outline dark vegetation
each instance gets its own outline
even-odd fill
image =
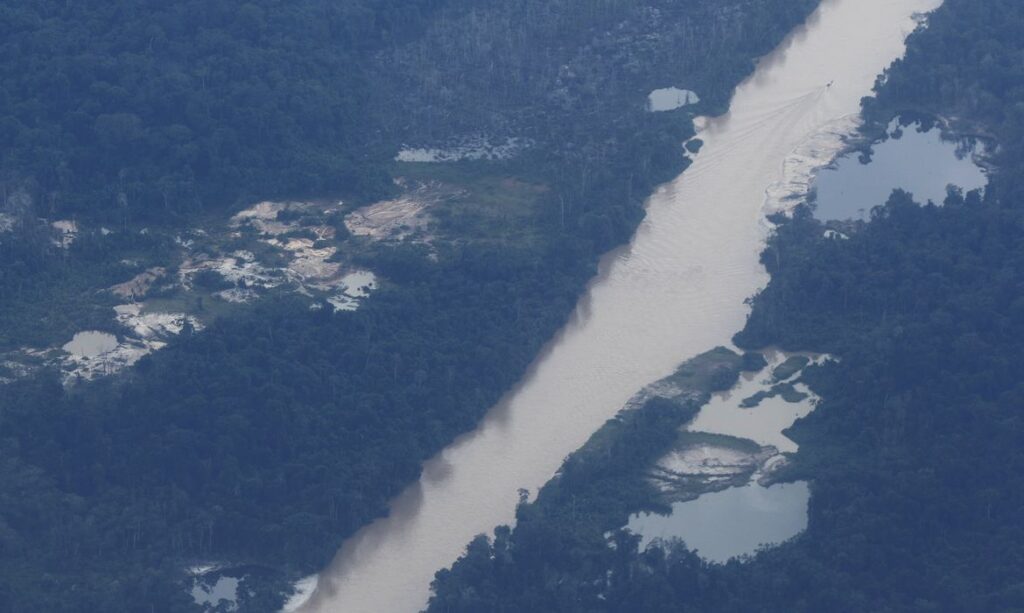
[[[762,353],[754,351],[743,353],[742,360],[742,371],[747,372],[756,373],[761,371],[768,366],[768,362]]]
[[[300,0],[296,2],[177,0],[170,2],[148,0],[61,2],[14,0],[0,5],[0,214],[15,221],[17,234],[0,237],[0,349],[26,345],[38,347],[65,339],[76,329],[101,327],[106,305],[95,290],[129,278],[121,259],[158,260],[169,251],[134,234],[144,225],[178,229],[190,223],[202,223],[236,205],[264,198],[340,195],[361,201],[385,194],[390,187],[386,170],[395,149],[379,126],[386,119],[378,88],[371,87],[371,60],[381,47],[414,34],[442,0]],[[90,236],[88,247],[74,245],[71,254],[53,246],[40,217],[78,219]],[[100,223],[118,232],[103,238],[95,231]],[[125,242],[142,247],[126,254]]]
[[[440,0],[367,0],[240,3],[202,0],[51,3],[37,0],[17,0],[0,6],[0,81],[0,142],[4,143],[1,171],[5,186],[29,188],[45,215],[150,218],[185,214],[203,207],[222,207],[243,200],[275,196],[321,195],[330,192],[368,196],[382,193],[387,181],[380,164],[394,155],[372,128],[380,118],[367,68],[374,52],[394,39],[413,35]]]
[[[454,210],[435,262],[419,247],[403,245],[369,248],[358,257],[388,282],[355,313],[310,312],[308,301],[275,299],[220,321],[145,359],[121,379],[63,388],[52,372],[8,385],[0,398],[0,611],[182,611],[195,609],[181,583],[185,565],[201,560],[269,568],[269,587],[323,567],[343,538],[384,511],[387,500],[418,475],[420,462],[476,423],[566,318],[603,251],[627,239],[641,218],[643,197],[686,164],[679,144],[692,134],[689,111],[649,115],[642,107],[648,89],[678,82],[701,90],[703,111],[722,111],[734,84],[815,4],[812,0],[744,0],[733,2],[485,2],[369,2],[160,2],[51,4],[21,0],[3,6],[3,114],[5,210],[22,223],[39,216],[77,215],[81,220],[111,220],[117,231],[69,251],[15,246],[17,234],[0,236],[11,258],[0,263],[0,303],[12,314],[28,299],[39,305],[59,286],[79,305],[96,298],[68,281],[78,273],[103,288],[105,268],[70,262],[96,240],[97,262],[119,261],[143,221],[172,227],[251,198],[336,192],[366,199],[379,193],[398,140],[505,131],[536,140],[520,160],[485,165],[496,176],[523,176],[543,186],[527,215],[492,216],[486,224],[510,223],[530,241],[486,240]],[[401,125],[397,93],[426,102],[416,121]],[[273,611],[281,597],[271,588],[243,604],[250,611]],[[424,64],[458,80],[402,81]],[[551,80],[567,63],[572,82],[551,98]],[[521,78],[485,77],[513,64]],[[489,47],[486,41],[513,41],[512,48]],[[432,101],[451,87],[460,95]],[[449,54],[452,45],[477,45]],[[496,91],[484,77],[505,84]]]
[[[515,531],[503,526],[496,529],[493,543],[481,534],[468,545],[467,552],[452,568],[439,571],[433,585],[436,595],[431,601],[428,611],[527,611],[592,610],[609,587],[607,569],[617,585],[620,572],[629,573],[630,556],[635,554],[640,538],[618,528],[627,522],[630,514],[642,510],[667,511],[665,503],[644,477],[650,466],[683,439],[735,439],[701,433],[680,435],[679,428],[694,418],[713,392],[729,389],[739,378],[741,358],[725,348],[718,348],[684,363],[671,379],[684,393],[675,399],[653,397],[637,408],[624,410],[598,430],[585,445],[566,459],[557,476],[540,489],[535,503],[519,505]],[[647,611],[644,598],[630,600],[630,611]],[[642,586],[629,586],[637,591],[642,597]],[[612,547],[605,534],[612,531]]]
[[[752,70],[752,59],[767,52],[818,3],[813,0],[737,0],[726,2],[660,0],[611,2],[529,0],[501,1],[451,0],[417,40],[382,54],[384,64],[394,74],[386,83],[403,112],[395,118],[405,141],[414,144],[452,142],[481,133],[499,139],[518,136],[536,144],[524,154],[523,164],[552,188],[544,222],[576,234],[582,232],[601,251],[627,240],[643,212],[637,205],[653,186],[680,171],[680,145],[693,135],[690,119],[695,111],[714,115],[724,111],[735,85]],[[701,105],[668,113],[645,113],[648,91],[673,84],[700,92]]]
[[[773,377],[776,381],[784,381],[788,379],[808,365],[809,359],[804,356],[793,356],[788,358],[771,372]]]
[[[519,159],[486,170],[496,177],[519,176],[548,190],[528,215],[499,220],[504,235],[547,233],[546,240],[581,239],[589,258],[627,240],[642,216],[640,204],[653,187],[684,168],[679,145],[692,134],[691,114],[723,112],[733,86],[751,70],[753,58],[767,51],[816,4],[816,0],[732,0],[725,2],[657,0],[598,3],[581,1],[367,0],[227,3],[198,1],[58,4],[20,0],[0,6],[5,91],[0,91],[0,142],[11,143],[0,154],[0,211],[26,223],[42,216],[106,224],[113,230],[131,232],[147,226],[176,231],[184,226],[216,223],[226,210],[261,199],[339,196],[356,205],[388,193],[398,143],[437,146],[476,136],[526,138],[533,143]],[[41,340],[52,330],[39,322],[60,319],[80,328],[95,322],[86,309],[103,277],[63,265],[63,254],[44,243],[0,264],[43,273],[32,303],[0,282],[0,307],[24,314],[17,335]],[[646,92],[672,83],[701,91],[702,103],[689,111],[645,113]],[[470,218],[450,216],[445,221],[457,240],[477,231]],[[73,306],[58,313],[57,303]]]
[[[800,402],[808,397],[807,394],[796,389],[792,383],[787,382],[777,384],[773,386],[767,391],[763,390],[757,392],[751,396],[742,400],[738,405],[743,408],[752,408],[758,406],[763,400],[781,396],[786,402],[795,403]]]
[[[174,249],[169,238],[135,233],[119,233],[103,236],[98,232],[82,232],[67,250],[54,244],[54,234],[49,226],[32,219],[16,228],[14,233],[0,234],[0,351],[23,346],[40,347],[69,340],[75,332],[85,329],[106,329],[112,326],[110,309],[116,302],[114,297],[97,291],[132,277],[138,266],[126,264],[126,260],[152,261],[165,257]]]
[[[494,282],[494,254],[468,252],[462,272],[425,267],[401,289],[384,289],[355,314],[332,315],[327,308],[309,312],[308,303],[269,303],[238,319],[228,320],[143,360],[123,385],[95,384],[69,392],[47,377],[9,384],[0,403],[0,428],[16,452],[7,455],[24,493],[4,506],[4,579],[19,588],[8,603],[15,610],[68,608],[66,591],[43,596],[39,564],[69,585],[67,575],[95,565],[132,563],[144,568],[163,567],[170,577],[179,576],[186,560],[244,560],[309,572],[328,562],[341,538],[384,510],[384,503],[401,485],[417,477],[421,461],[475,421],[510,383],[576,299],[571,282],[550,269],[544,278],[531,274],[533,261],[514,261],[504,253],[502,282]],[[73,601],[80,610],[122,610],[123,586],[96,581],[96,593],[80,588]],[[398,259],[387,264],[409,270],[408,264]],[[106,573],[118,575],[125,569],[107,567]]]
[[[1024,156],[1021,147],[1020,99],[1024,94],[1021,29],[1024,9],[1019,3],[947,0],[924,31],[912,36],[907,58],[892,67],[875,100],[865,102],[869,118],[884,126],[895,113],[911,110],[957,117],[957,124],[1000,136],[996,171],[986,195],[951,193],[944,206],[921,206],[899,191],[847,240],[824,239],[822,226],[803,208],[771,238],[763,260],[773,276],[769,286],[754,299],[752,316],[736,341],[749,348],[771,344],[794,350],[827,351],[842,361],[808,369],[803,378],[824,398],[816,410],[791,430],[801,448],[791,478],[813,478],[808,531],[786,544],[725,565],[706,565],[682,544],[638,551],[635,539],[617,531],[614,550],[599,542],[587,527],[561,522],[541,504],[521,506],[516,530],[497,532],[493,544],[479,539],[450,571],[439,573],[431,611],[683,611],[706,612],[793,611],[1024,611],[1024,480],[1024,398],[1019,357],[1024,349]],[[619,508],[614,493],[594,503]]]

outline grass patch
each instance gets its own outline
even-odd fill
[[[480,162],[422,163],[396,163],[394,174],[408,180],[424,182],[436,181],[458,189],[462,192],[431,207],[430,212],[436,221],[438,235],[448,240],[463,239],[530,246],[540,239],[539,222],[544,216],[542,210],[548,198],[548,186],[536,179],[513,171],[507,165]]]

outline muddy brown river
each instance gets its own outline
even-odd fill
[[[476,430],[462,437],[426,464],[422,478],[393,501],[390,516],[371,524],[346,541],[333,564],[320,575],[318,587],[302,611],[349,613],[412,612],[425,607],[434,572],[453,563],[476,533],[489,533],[498,524],[513,522],[519,487],[534,491],[552,476],[566,455],[580,446],[640,388],[671,373],[680,362],[729,340],[743,325],[749,308],[743,302],[768,281],[757,259],[768,229],[764,211],[786,206],[781,198],[806,187],[811,171],[830,161],[840,146],[839,135],[854,127],[861,97],[869,94],[876,75],[903,52],[905,36],[915,28],[915,14],[936,8],[940,0],[825,0],[815,14],[758,64],[757,71],[736,90],[729,114],[701,122],[699,137],[706,142],[694,164],[680,177],[659,189],[648,201],[648,215],[629,245],[607,255],[570,321],[537,359],[519,385],[491,410]]]

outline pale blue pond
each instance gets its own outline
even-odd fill
[[[694,91],[673,87],[668,87],[654,90],[649,94],[647,107],[649,111],[656,112],[670,111],[690,105],[696,104],[700,102],[700,98]]]
[[[816,202],[815,217],[825,220],[867,219],[871,208],[885,203],[893,190],[898,188],[912,193],[916,201],[923,204],[930,200],[939,206],[944,202],[948,184],[960,187],[964,192],[985,187],[988,179],[981,167],[975,163],[975,155],[980,152],[978,143],[970,139],[950,140],[942,138],[939,128],[916,122],[901,127],[899,120],[894,120],[889,126],[886,140],[873,145],[869,164],[856,152],[841,157],[830,167],[821,171],[815,180]]]
[[[633,514],[626,528],[642,537],[641,550],[656,539],[680,538],[703,558],[716,562],[724,562],[733,557],[754,553],[760,546],[780,543],[800,533],[806,527],[808,503],[810,494],[806,481],[764,487],[754,483],[717,492],[705,494],[694,500],[673,504],[670,516],[647,513]]]
[[[241,579],[224,575],[219,575],[214,578],[200,577],[195,580],[191,589],[191,594],[195,603],[207,610],[220,606],[225,607],[229,610],[233,610],[237,607],[238,589]]]

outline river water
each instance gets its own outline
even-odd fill
[[[474,536],[513,521],[518,487],[534,491],[554,474],[566,455],[579,447],[640,388],[671,373],[679,363],[728,340],[742,327],[749,309],[743,301],[768,281],[757,258],[767,232],[764,215],[788,189],[805,188],[812,169],[826,164],[841,145],[837,133],[854,125],[860,99],[869,93],[876,76],[903,51],[904,38],[915,26],[913,14],[935,8],[940,0],[824,0],[817,12],[775,51],[760,62],[755,74],[738,87],[729,114],[702,122],[699,135],[705,146],[684,175],[659,189],[649,200],[647,216],[629,245],[607,255],[570,321],[541,354],[518,386],[493,408],[476,430],[460,438],[425,465],[422,478],[393,501],[390,516],[371,524],[346,541],[333,564],[322,573],[316,592],[303,610],[345,613],[413,612],[425,606],[434,572],[452,563]]]

